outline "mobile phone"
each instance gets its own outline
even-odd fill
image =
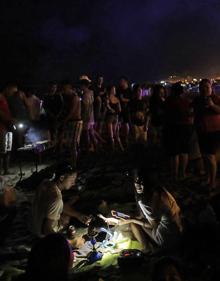
[[[130,217],[130,216],[120,212],[112,210],[111,212],[112,216],[118,218],[129,219]]]

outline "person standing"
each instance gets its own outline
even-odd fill
[[[63,99],[62,95],[58,93],[58,85],[55,83],[51,83],[49,87],[48,92],[44,95],[43,100],[43,107],[46,113],[46,117],[48,125],[48,128],[50,132],[52,142],[56,145],[57,139],[57,133],[59,116],[60,116],[62,111],[63,105]]]
[[[17,85],[12,84],[8,84],[3,90],[1,94],[0,92],[0,173],[2,173],[6,175],[10,173],[9,168],[10,158],[10,154],[12,150],[13,135],[12,130],[13,125],[14,121],[12,115],[10,111],[8,102],[7,101],[7,97],[10,96],[14,95],[18,90]]]
[[[148,126],[149,121],[148,110],[146,102],[142,99],[142,89],[140,85],[136,84],[133,89],[133,98],[130,106],[131,116],[132,131],[135,145],[136,144],[146,144],[147,140],[147,136]]]
[[[216,154],[217,150],[220,146],[220,97],[213,93],[212,84],[209,79],[202,79],[199,85],[200,94],[194,99],[195,123],[197,130],[200,149],[206,160],[207,164],[208,172],[208,176],[207,183],[210,189],[216,189],[216,181],[217,167]]]
[[[98,141],[95,135],[94,124],[94,93],[90,88],[90,83],[88,80],[84,79],[80,81],[81,88],[83,93],[82,100],[82,110],[83,130],[83,139],[85,142],[86,150],[88,151],[91,149],[96,150],[98,143]]]
[[[182,179],[186,177],[186,170],[188,163],[188,157],[190,150],[190,141],[192,136],[193,130],[193,118],[192,105],[190,101],[183,96],[184,90],[181,84],[179,82],[172,85],[171,92],[170,96],[166,100],[164,106],[164,141],[165,147],[170,157],[171,167],[171,171],[172,179],[176,181],[180,178]]]
[[[97,77],[97,81],[96,82],[93,86],[92,88],[94,92],[94,109],[95,125],[95,129],[100,136],[102,133],[103,125],[105,117],[106,110],[105,105],[105,92],[104,79],[101,75]]]
[[[117,90],[117,96],[119,97],[122,109],[121,113],[121,117],[122,127],[124,131],[124,135],[125,141],[126,146],[128,147],[129,143],[130,123],[130,109],[129,107],[132,95],[132,92],[129,86],[129,83],[127,78],[125,77],[121,77],[119,81],[119,86]]]
[[[119,134],[118,115],[119,115],[121,111],[121,107],[119,99],[116,96],[116,90],[115,86],[110,86],[107,91],[106,108],[107,108],[106,117],[106,121],[108,134],[110,139],[113,151],[115,150],[115,141],[119,146],[121,151],[124,151],[123,145],[122,145]]]
[[[71,159],[71,163],[73,167],[76,167],[77,163],[78,155],[80,147],[80,142],[83,125],[83,123],[81,115],[81,100],[76,91],[73,88],[73,92],[69,92],[69,100],[68,98],[69,108],[68,113],[64,120],[63,121],[64,138],[66,138],[67,146],[70,151]]]

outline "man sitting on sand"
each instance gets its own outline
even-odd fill
[[[68,165],[63,165],[58,167],[55,173],[55,176],[53,180],[44,180],[42,183],[37,189],[34,199],[33,206],[33,218],[32,231],[36,236],[41,237],[50,233],[57,232],[61,230],[68,222],[67,218],[75,218],[84,224],[88,224],[90,218],[86,216],[75,210],[71,206],[73,202],[68,202],[64,204],[62,195],[62,191],[70,189],[75,183],[77,175],[76,171],[72,167]]]

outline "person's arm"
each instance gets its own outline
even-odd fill
[[[132,223],[137,224],[143,227],[151,229],[153,227],[150,224],[141,220],[135,219],[122,219],[112,218],[114,217],[107,218],[100,214],[101,215],[97,215],[107,223],[110,225],[115,225],[117,226],[122,225],[126,225]]]
[[[215,111],[215,112],[220,114],[220,106],[213,103],[212,101],[213,105],[212,103],[209,107],[214,111]]]
[[[118,101],[118,113],[122,112],[121,111],[121,104],[119,100]]]
[[[145,131],[148,131],[149,126],[151,121],[151,117],[150,113],[146,111],[146,118],[145,127]]]
[[[81,222],[85,224],[88,224],[89,222],[89,217],[79,212],[74,209],[73,208],[69,203],[65,203],[64,205],[63,212],[66,215],[77,219]]]
[[[43,224],[43,234],[46,235],[53,233],[55,233],[54,229],[53,228],[54,220],[48,219],[49,218],[45,219],[44,223]]]
[[[124,97],[121,93],[120,98],[123,103],[129,103],[130,101],[130,99],[124,98]]]
[[[212,110],[216,113],[220,113],[220,106],[218,104],[214,103],[213,99],[211,98],[212,97],[208,98],[207,104],[207,108],[213,109]],[[220,103],[220,99],[219,99],[216,101]]]
[[[106,103],[106,105],[107,109],[113,113],[115,113],[114,109],[112,109],[111,105],[110,107],[110,102],[109,98],[107,98]]]
[[[129,219],[125,220],[120,220],[118,224],[119,225],[124,225],[129,224],[131,223],[136,224],[143,227],[148,229],[152,229],[152,227],[148,222],[136,219]]]

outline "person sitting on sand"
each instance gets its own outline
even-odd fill
[[[163,187],[162,187],[155,182],[150,180],[150,176],[144,178],[144,191],[142,197],[137,198],[137,206],[140,211],[140,217],[122,220],[113,218],[103,218],[107,223],[115,225],[119,225],[130,224],[132,232],[134,236],[143,246],[143,250],[146,251],[153,247],[154,250],[158,249],[163,250],[170,250],[177,249],[179,244],[182,230],[182,226],[180,214],[180,209],[176,201],[172,195]]]
[[[33,203],[33,212],[32,231],[36,236],[40,237],[51,233],[60,231],[68,222],[67,218],[72,217],[78,219],[81,223],[87,224],[90,218],[86,216],[77,211],[72,208],[72,202],[63,203],[62,191],[67,190],[74,186],[77,175],[76,171],[72,167],[68,165],[61,165],[56,169],[54,180],[44,180],[41,185],[37,189]]]

